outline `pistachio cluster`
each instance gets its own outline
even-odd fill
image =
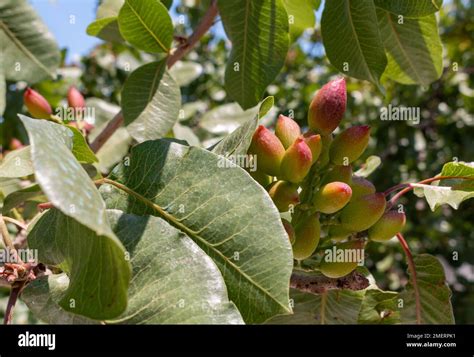
[[[365,244],[364,237],[377,242],[387,241],[399,232],[405,224],[405,214],[396,210],[387,209],[385,195],[376,191],[375,186],[367,179],[354,174],[351,164],[361,157],[368,145],[370,136],[370,127],[365,125],[351,127],[334,136],[333,132],[339,125],[343,118],[346,108],[347,97],[345,79],[339,78],[326,84],[317,92],[310,105],[308,116],[308,128],[305,133],[293,119],[283,115],[278,116],[274,133],[261,124],[255,131],[248,153],[257,157],[257,171],[250,173],[254,179],[266,188],[275,205],[280,212],[290,211],[292,220],[282,219],[283,225],[292,244],[294,258],[301,261],[315,255],[322,239],[340,249],[361,249]],[[322,257],[319,267],[322,273],[329,277],[342,277],[356,268],[358,261],[329,261]]]

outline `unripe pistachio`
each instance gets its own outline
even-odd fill
[[[311,256],[316,249],[319,243],[320,237],[320,226],[318,213],[310,216],[303,219],[296,225],[295,230],[295,235],[296,239],[293,245],[293,253],[294,259],[301,260],[305,259]]]
[[[303,136],[303,139],[310,149],[312,154],[312,163],[315,163],[318,159],[321,153],[322,149],[322,140],[320,135],[318,134],[305,133]]]
[[[299,195],[297,190],[298,186],[289,182],[285,181],[278,181],[273,183],[270,187],[268,192],[274,203],[280,212],[284,212],[288,211],[291,206],[295,206],[300,202]]]
[[[281,175],[283,179],[295,183],[301,182],[308,173],[311,167],[312,163],[312,154],[310,149],[302,137],[298,137],[295,141],[286,151],[282,160],[281,165]]]
[[[321,261],[320,268],[321,272],[326,276],[332,278],[340,278],[350,273],[357,268],[359,261],[362,257],[360,256],[363,254],[362,245],[359,241],[351,241],[337,244],[330,249],[327,249]]]
[[[352,178],[352,182],[350,185],[352,189],[352,200],[354,200],[362,196],[375,193],[377,191],[376,190],[375,186],[371,182],[366,179],[362,177],[357,176],[353,176]]]
[[[349,201],[351,197],[352,193],[350,186],[345,183],[341,182],[331,182],[321,187],[318,192],[314,195],[313,200],[313,204],[315,209],[320,212],[327,214],[331,214],[336,212],[343,208]]]
[[[23,97],[24,99],[24,103],[27,108],[29,112],[34,118],[41,119],[48,119],[52,113],[52,109],[50,105],[44,97],[36,91],[28,87],[25,92]]]
[[[71,86],[68,91],[67,96],[68,106],[73,108],[80,109],[85,107],[85,102],[84,98],[80,92],[73,86]]]
[[[375,193],[373,194],[365,195],[350,202],[342,209],[340,216],[340,221],[346,229],[356,232],[364,231],[369,228],[377,222],[383,214],[386,206],[385,197],[383,193]]]
[[[289,240],[291,244],[294,244],[295,240],[295,231],[293,227],[289,221],[283,218],[282,219],[282,223],[285,230],[288,236]]]
[[[285,150],[279,139],[270,131],[261,124],[256,130],[253,136],[251,144],[249,148],[249,154],[257,155],[257,166],[259,171],[272,176],[278,176],[280,173],[280,167],[282,159],[285,154]]]
[[[321,181],[321,185],[324,185],[331,182],[335,182],[336,181],[345,183],[349,185],[351,185],[352,177],[352,168],[350,165],[344,166],[346,165],[335,165],[329,172],[324,175]],[[354,192],[351,196],[353,197]]]
[[[258,170],[254,170],[256,171],[248,171],[251,177],[261,185],[261,186],[266,187],[271,184],[272,180],[272,178],[264,173]]]
[[[354,126],[345,130],[335,137],[331,145],[329,154],[331,162],[341,165],[342,164],[347,165],[358,159],[363,153],[368,145],[370,133],[370,126]]]
[[[283,145],[286,150],[301,134],[301,130],[298,124],[292,119],[288,117],[283,115],[279,115],[276,125],[275,130],[275,134],[279,139]]]
[[[315,95],[310,105],[308,115],[308,124],[311,129],[323,135],[328,135],[334,131],[340,123],[344,115],[347,100],[346,85],[344,78],[339,78],[325,84]]]
[[[329,227],[328,234],[329,238],[337,242],[347,239],[350,235],[354,233],[348,230],[341,225],[339,224],[337,225],[333,225]]]
[[[399,212],[395,210],[391,210],[384,213],[384,214],[368,231],[368,235],[369,239],[379,242],[383,242],[389,240],[402,230],[406,222],[406,217],[403,212]]]

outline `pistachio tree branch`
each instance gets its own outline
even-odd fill
[[[202,37],[210,28],[213,24],[214,20],[218,13],[217,0],[212,0],[211,6],[209,8],[194,32],[189,38],[182,42],[174,52],[168,57],[167,64],[168,68],[170,68],[190,51],[199,41]],[[92,151],[96,153],[109,139],[123,123],[124,119],[122,111],[121,111],[115,115],[115,116],[106,126],[90,145]]]
[[[369,286],[369,281],[363,274],[357,271],[353,271],[352,273],[340,278],[329,278],[322,275],[307,275],[295,272],[292,274],[290,282],[290,287],[301,291],[313,294],[322,294],[330,290],[340,289],[357,290],[363,290]]]
[[[408,245],[406,241],[401,233],[397,233],[397,237],[405,254],[407,258],[407,262],[410,273],[412,277],[412,283],[414,291],[415,298],[416,318],[416,323],[421,325],[421,306],[420,295],[417,281],[417,277],[416,270],[412,254]]]
[[[22,282],[12,287],[7,304],[7,305],[4,317],[4,325],[11,324],[11,323],[13,316],[13,310],[17,300],[25,284]]]

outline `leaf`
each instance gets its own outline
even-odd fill
[[[199,126],[211,133],[215,134],[230,133],[237,129],[241,125],[250,119],[255,117],[258,111],[257,106],[243,111],[237,103],[228,103],[217,107],[209,111],[200,118]]]
[[[233,45],[226,68],[225,77],[225,84],[226,90],[230,97],[239,103],[243,109],[248,109],[258,104],[262,97],[267,86],[273,81],[280,71],[284,63],[289,46],[288,25],[288,16],[281,0],[218,0],[218,7],[226,33]]]
[[[470,177],[474,178],[474,162],[467,163],[465,162],[449,162],[444,165],[441,172],[440,176],[459,176]]]
[[[97,37],[103,40],[107,41],[120,43],[124,41],[120,32],[118,24],[117,17],[108,17],[106,18],[98,19],[87,26],[86,32],[88,35]]]
[[[354,173],[354,175],[361,177],[367,177],[372,173],[380,166],[381,162],[381,161],[380,157],[373,155],[367,158],[365,162],[361,167],[361,168]]]
[[[32,6],[25,0],[2,0],[0,3],[0,40],[2,53],[3,71],[6,80],[15,81],[26,81],[29,83],[35,83],[47,78],[55,78],[60,59],[60,55],[58,47],[52,35],[36,13]]]
[[[105,212],[105,205],[99,193],[85,171],[73,155],[71,151],[73,143],[73,133],[65,126],[42,120],[32,119],[19,114],[21,120],[26,128],[31,145],[31,154],[37,182],[54,206],[66,215],[71,217],[100,235],[114,236],[109,226]]]
[[[321,25],[321,32],[326,53],[329,60],[338,70],[358,79],[368,80],[380,87],[379,80],[387,64],[387,60],[378,28],[375,7],[372,0],[333,0],[326,2],[322,16]]]
[[[67,311],[60,307],[58,302],[64,294],[68,287],[70,282],[68,276],[64,273],[59,274],[44,276],[28,284],[21,294],[21,298],[36,317],[49,324],[98,324],[99,321],[90,319]]]
[[[130,134],[134,139],[140,142],[147,140],[151,140],[160,138],[164,136],[170,131],[177,120],[181,103],[181,97],[179,87],[172,77],[166,71],[166,59],[159,62],[154,62],[141,66],[130,75],[125,84],[122,93],[122,106],[125,123]]]
[[[375,6],[391,12],[397,15],[401,15],[409,17],[421,17],[433,14],[441,9],[442,4],[443,0],[405,0],[401,1],[385,0],[374,0]]]
[[[289,30],[292,40],[295,41],[303,32],[305,30],[309,28],[314,28],[315,26],[316,19],[313,6],[314,5],[312,0],[283,0],[283,3],[286,9],[288,15],[289,23]]]
[[[100,190],[109,208],[116,208],[128,213],[159,216],[187,235],[214,260],[223,275],[230,298],[236,305],[247,323],[261,322],[276,314],[289,313],[291,309],[288,304],[288,283],[293,264],[291,248],[277,211],[265,190],[260,186],[241,168],[212,153],[200,148],[183,146],[166,140],[144,142],[132,148],[128,165],[119,164],[113,171],[110,178],[117,181],[133,194],[129,195],[109,185],[102,186]]]
[[[69,275],[70,283],[67,289],[58,300],[58,303],[64,310],[98,320],[114,318],[123,313],[127,305],[127,291],[131,273],[130,264],[126,261],[124,247],[113,233],[105,235],[99,235],[76,220],[65,215],[56,209],[50,209],[39,218],[29,232],[27,238],[30,249],[37,249],[39,262],[60,267]]]
[[[4,214],[8,212],[14,208],[17,207],[27,201],[34,200],[41,200],[44,196],[39,185],[35,184],[20,190],[11,193],[5,197],[3,204],[2,211]]]
[[[130,254],[130,260],[133,265],[133,274],[129,290],[129,301],[126,313],[108,323],[144,324],[242,324],[243,321],[235,305],[228,300],[226,288],[220,271],[214,263],[189,237],[160,218],[147,216],[140,216],[124,214],[118,210],[109,211],[109,217],[116,233]]]
[[[197,78],[203,73],[203,69],[202,65],[196,62],[186,61],[178,61],[170,70],[170,74],[175,80],[180,87],[183,87],[188,85]]]
[[[421,324],[454,324],[454,317],[451,302],[451,291],[446,283],[444,269],[438,260],[434,257],[428,254],[422,254],[413,256],[414,260],[417,278],[417,283],[420,294],[421,310]],[[402,323],[408,324],[412,324],[416,323],[416,317],[415,298],[412,279],[414,278],[410,274],[410,279],[404,291],[400,295],[404,306],[400,310]]]
[[[88,145],[86,140],[80,131],[76,128],[69,126],[66,127],[73,132],[73,143],[72,152],[75,157],[79,162],[84,163],[94,163],[99,161]]]
[[[376,289],[367,289],[359,311],[358,324],[396,324],[400,322],[400,313],[398,307],[398,293]]]
[[[31,159],[31,150],[30,146],[25,146],[25,147],[12,151],[5,156],[3,160],[0,164],[0,177],[8,178],[23,177],[28,176],[34,173],[33,165]]]
[[[165,6],[159,1],[126,0],[119,13],[118,20],[120,31],[124,39],[137,48],[141,50],[153,53],[157,53],[162,52],[169,53],[173,37],[173,25],[171,19]]]
[[[254,133],[258,124],[258,120],[266,114],[272,107],[275,99],[270,95],[261,102],[258,115],[254,115],[253,118],[249,119],[238,128],[231,133],[214,146],[211,151],[218,155],[221,155],[227,157],[230,155],[245,155],[250,145]]]
[[[378,22],[388,59],[388,63],[385,72],[386,76],[398,82],[405,84],[416,84],[427,85],[440,78],[442,71],[442,46],[438,31],[436,18],[434,14],[427,16],[415,19],[404,18],[401,24],[398,16],[387,11],[377,9]]]
[[[133,140],[126,129],[122,127],[117,130],[110,138],[100,149],[97,153],[97,157],[99,161],[98,167],[101,172],[108,172],[119,162],[125,157],[128,152]]]

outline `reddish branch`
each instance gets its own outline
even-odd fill
[[[414,291],[416,308],[416,323],[421,325],[421,308],[420,295],[417,281],[417,277],[415,265],[411,252],[406,241],[401,233],[397,233],[397,237],[407,258],[407,262],[410,273],[412,277],[412,283]]]
[[[25,285],[21,283],[11,288],[9,298],[8,300],[4,318],[4,324],[10,324],[12,320],[13,316],[13,309],[24,286]]]
[[[218,13],[217,1],[213,0],[205,15],[204,16],[192,35],[186,40],[183,39],[178,47],[168,58],[167,63],[168,68],[170,68],[183,57],[198,43],[201,38],[209,29],[213,24],[214,20]],[[103,130],[90,145],[91,149],[96,153],[123,123],[124,119],[121,110],[107,125]]]

